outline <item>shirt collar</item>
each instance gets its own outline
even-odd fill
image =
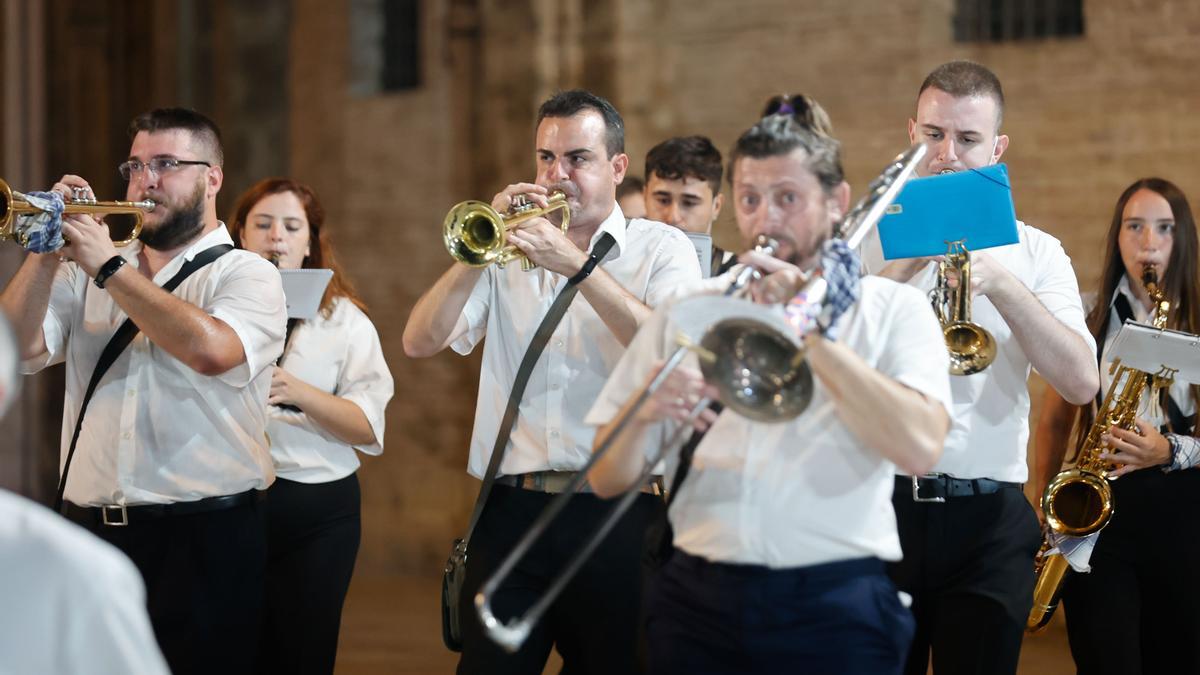
[[[614,239],[614,244],[605,260],[615,260],[619,258],[625,246],[626,238],[626,226],[625,217],[619,205],[614,203],[613,209],[594,234],[589,244],[589,251],[594,248],[602,235],[607,231]]]
[[[235,244],[224,222],[218,220],[218,227],[209,232],[195,241],[187,248],[177,255],[159,271],[156,279],[166,274],[172,275],[186,263],[190,261],[198,254],[211,247],[221,244]],[[143,242],[135,240],[121,252],[122,256],[137,268],[139,259],[138,255],[144,246]]]

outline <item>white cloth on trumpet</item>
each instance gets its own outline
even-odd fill
[[[506,475],[547,470],[570,471],[580,469],[590,456],[595,429],[582,420],[625,349],[580,292],[574,299],[531,374],[499,473]],[[486,469],[518,367],[530,341],[559,291],[565,286],[567,278],[540,268],[525,272],[515,261],[502,268],[490,266],[481,275],[450,338],[450,346],[460,354],[469,354],[486,335],[468,467],[469,474],[481,478]],[[681,288],[700,282],[701,273],[692,244],[680,230],[654,221],[634,218],[628,226],[618,205],[593,235],[589,250],[605,231],[614,237],[615,245],[599,266],[636,298],[653,308]]]
[[[695,450],[692,468],[670,510],[676,547],[711,561],[756,564],[777,568],[796,567],[864,557],[897,560],[902,556],[892,504],[895,464],[861,444],[838,417],[824,385],[814,376],[815,391],[808,409],[794,420],[773,424],[752,421],[728,409],[723,411]],[[885,375],[950,408],[948,356],[944,349],[930,348],[941,344],[941,332],[931,307],[915,289],[876,277],[862,278],[861,300],[838,320],[839,339],[865,361]],[[645,322],[587,417],[589,423],[600,426],[612,420],[627,400],[645,385],[655,365],[676,350],[676,331],[668,317],[669,306],[662,306]],[[667,455],[664,475],[673,476],[678,463],[678,451]],[[663,444],[673,428],[661,423],[653,443]],[[711,286],[728,287],[736,268]],[[684,362],[697,368],[694,354]],[[771,309],[783,317],[781,305]],[[649,457],[656,448],[646,447]]]
[[[122,552],[44,507],[0,489],[0,598],[4,599],[0,617],[0,673],[25,674],[54,673],[127,675],[133,673],[144,675],[168,674],[169,670],[157,644],[147,615],[145,587],[138,571]]]
[[[369,445],[353,446],[341,441],[302,412],[291,411],[277,406],[269,406],[267,431],[276,472],[279,477],[303,483],[319,483],[335,481],[353,473],[361,465],[355,451],[370,455],[380,455],[383,451],[386,406],[393,394],[394,382],[384,358],[378,334],[370,319],[349,299],[340,297],[335,299],[329,319],[320,314],[297,324],[280,366],[299,379],[324,392],[352,402],[363,411],[375,435],[375,442]]]
[[[266,488],[275,480],[265,433],[266,419],[265,403],[271,382],[271,366],[282,351],[286,323],[284,298],[278,271],[260,255],[235,249],[193,273],[172,294],[224,322],[239,336],[247,361],[218,376],[203,376],[139,333],[120,355],[98,385],[88,409],[66,487],[65,499],[78,505],[173,503]],[[102,350],[127,315],[110,296],[74,263],[61,265],[52,285],[49,306],[42,328],[47,351],[22,363],[26,374],[66,361],[66,387],[60,461],[64,462],[83,396]],[[188,247],[157,273],[153,281],[161,286],[195,255],[215,245],[233,243],[223,224]],[[120,250],[130,266],[137,267],[140,241]]]
[[[972,301],[972,320],[990,332],[997,341],[996,359],[987,369],[973,375],[951,377],[951,387],[954,403],[951,428],[942,457],[932,471],[962,478],[983,478],[1022,483],[1029,477],[1026,460],[1029,429],[1030,399],[1027,382],[1031,369],[1031,362],[999,312],[986,296],[974,295]],[[990,248],[983,251],[1015,276],[1058,321],[1081,337],[1095,352],[1095,342],[1087,327],[1077,282],[1070,260],[1058,239],[1018,221],[1019,243]],[[867,272],[876,273],[885,266],[878,234],[874,233],[863,242],[862,255]],[[926,293],[934,289],[938,266],[933,262],[908,282]]]

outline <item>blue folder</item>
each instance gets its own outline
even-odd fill
[[[915,179],[908,181],[877,226],[885,258],[889,260],[946,254],[949,242],[960,241],[971,251],[1018,243],[1015,212],[1007,170],[1003,163],[983,168]]]

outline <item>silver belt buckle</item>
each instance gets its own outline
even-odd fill
[[[127,511],[125,505],[101,506],[102,522],[104,526],[127,526],[128,522]],[[119,519],[110,519],[110,513],[119,515]]]
[[[919,494],[920,487],[919,478],[937,478],[937,474],[928,474],[924,476],[911,476],[912,486],[912,497],[914,502],[919,503],[943,503],[946,501],[945,497],[936,496],[928,498],[922,498]]]

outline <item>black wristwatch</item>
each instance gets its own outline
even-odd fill
[[[588,259],[577,274],[572,277],[568,280],[568,284],[572,285],[576,285],[584,281],[591,273],[599,262],[598,258],[593,254],[589,254]]]
[[[94,279],[94,284],[98,287],[103,289],[106,281],[122,267],[128,261],[120,255],[115,255],[104,263],[99,269]]]

